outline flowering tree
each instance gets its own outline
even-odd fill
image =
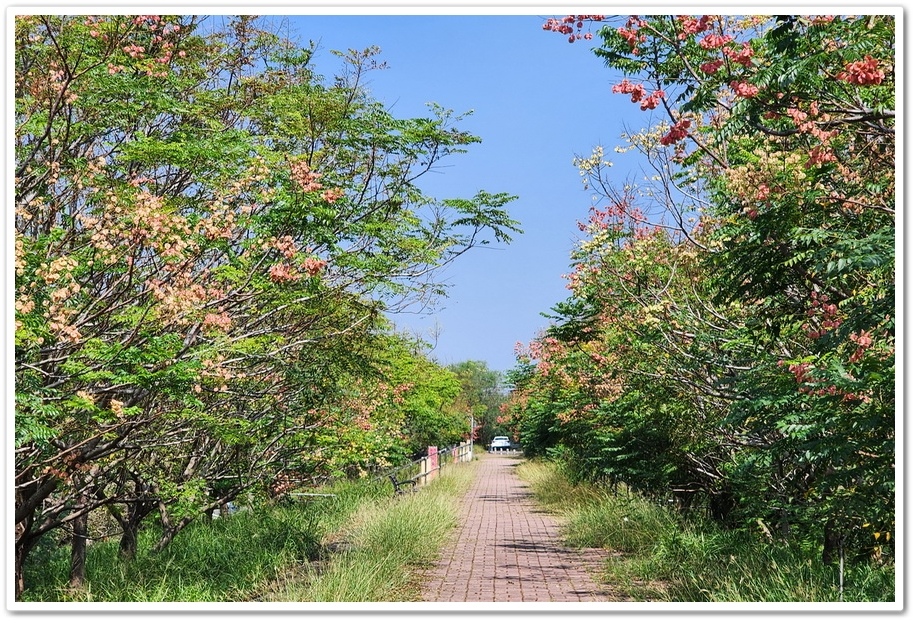
[[[297,48],[247,17],[232,18],[224,25],[191,16],[37,16],[17,16],[15,25],[16,517],[17,593],[23,591],[22,564],[39,538],[64,524],[82,521],[94,508],[107,507],[123,529],[122,551],[130,555],[141,520],[151,512],[159,515],[164,547],[187,523],[247,490],[268,486],[281,472],[318,465],[311,455],[317,430],[345,426],[362,416],[345,408],[354,397],[352,380],[374,366],[373,346],[387,330],[382,311],[427,301],[442,290],[435,271],[468,249],[493,239],[507,241],[518,225],[501,209],[512,197],[482,192],[471,198],[438,200],[423,195],[417,182],[437,161],[480,140],[454,126],[461,118],[437,106],[426,119],[395,119],[361,87],[365,72],[377,67],[375,49],[341,55],[345,70],[329,85],[314,74],[308,62],[314,50]],[[81,582],[85,530],[74,530],[74,584]]]
[[[621,186],[608,177],[601,152],[579,161],[589,187],[608,206],[595,206],[583,228],[588,237],[574,253],[573,299],[557,308],[557,322],[523,359],[514,414],[549,445],[577,443],[594,473],[626,479],[633,486],[650,490],[705,493],[721,521],[765,528],[765,533],[803,540],[821,537],[825,561],[846,549],[882,555],[894,532],[894,385],[895,19],[888,15],[751,17],[666,15],[621,17],[569,16],[544,25],[576,42],[588,27],[601,44],[594,51],[623,77],[613,88],[659,120],[653,129],[629,135],[627,147],[641,150],[654,175],[647,183]],[[616,388],[602,397],[587,388],[601,379]],[[575,409],[543,408],[545,397],[558,397]]]

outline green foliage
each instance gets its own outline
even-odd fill
[[[456,374],[462,386],[458,398],[458,403],[465,412],[466,417],[473,416],[475,429],[473,439],[486,442],[496,435],[508,435],[513,432],[509,430],[504,419],[501,415],[501,408],[506,398],[503,386],[503,376],[501,372],[490,370],[484,361],[467,361],[450,365],[449,370]]]
[[[22,592],[25,561],[40,539],[74,518],[108,505],[124,521],[126,542],[136,536],[140,520],[161,502],[155,548],[162,550],[199,517],[241,495],[277,495],[293,484],[358,474],[406,459],[419,445],[457,440],[460,419],[451,402],[459,389],[451,374],[417,354],[394,371],[389,364],[402,352],[383,313],[431,302],[446,291],[437,272],[470,249],[494,240],[505,243],[521,230],[505,209],[512,196],[480,191],[470,198],[436,199],[421,191],[422,177],[438,164],[481,140],[460,127],[464,117],[435,104],[425,118],[397,119],[365,89],[365,74],[377,68],[377,48],[341,54],[339,75],[325,80],[308,64],[315,51],[284,39],[255,17],[32,15],[15,19],[15,113],[16,429],[17,592]],[[386,377],[416,373],[421,381],[409,396],[387,383]]]
[[[893,559],[895,524],[895,273],[895,25],[893,16],[667,16],[611,17],[599,32],[602,44],[595,52],[626,78],[611,89],[664,116],[664,124],[626,136],[627,148],[639,151],[657,176],[619,189],[593,158],[576,162],[597,200],[581,228],[585,237],[572,252],[571,299],[555,306],[551,326],[520,356],[509,410],[529,452],[562,458],[578,478],[619,483],[658,500],[675,500],[686,515],[698,510],[740,540],[766,534],[795,552],[862,569]],[[690,556],[692,544],[671,540],[667,561]],[[772,593],[788,600],[809,598],[782,587]]]

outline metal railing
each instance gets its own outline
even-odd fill
[[[429,446],[426,456],[386,471],[376,476],[375,480],[381,480],[393,477],[399,482],[413,481],[419,486],[425,485],[437,476],[445,465],[470,461],[473,457],[473,441],[465,441],[450,447],[440,449],[435,446]]]

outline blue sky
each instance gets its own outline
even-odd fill
[[[578,233],[577,220],[585,218],[591,203],[572,158],[576,155],[588,156],[595,145],[603,144],[619,181],[638,174],[638,164],[618,161],[613,152],[626,123],[630,128],[646,126],[650,119],[624,96],[609,91],[615,77],[590,50],[594,42],[568,43],[562,35],[541,30],[547,14],[507,15],[289,15],[290,37],[304,44],[310,40],[320,43],[316,63],[322,74],[332,75],[340,61],[330,51],[378,46],[389,68],[370,74],[370,93],[401,117],[428,116],[427,102],[435,102],[458,113],[474,111],[460,126],[482,138],[482,143],[448,160],[440,172],[423,177],[422,190],[436,198],[469,197],[481,189],[520,197],[507,208],[525,231],[511,245],[477,249],[459,258],[443,275],[452,288],[435,313],[402,315],[395,318],[399,328],[422,334],[439,327],[432,356],[443,365],[468,360],[484,360],[492,369],[505,371],[513,367],[515,342],[529,342],[549,321],[541,315],[569,295],[562,275],[569,270],[569,255]]]

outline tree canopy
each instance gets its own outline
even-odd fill
[[[572,252],[569,300],[554,307],[551,327],[522,350],[513,378],[512,414],[527,451],[569,457],[582,477],[619,481],[662,500],[675,499],[684,507],[703,507],[720,523],[770,538],[817,544],[828,562],[844,549],[883,560],[892,555],[895,531],[895,374],[896,28],[893,15],[808,16],[663,15],[610,17],[581,15],[550,19],[543,28],[576,41],[592,39],[595,52],[619,78],[611,91],[627,97],[651,117],[647,129],[626,133],[618,150],[641,153],[647,174],[641,181],[613,179],[603,145],[576,162],[596,202],[579,225],[584,237]]]
[[[225,20],[176,15],[37,15],[15,17],[15,377],[16,387],[15,490],[17,594],[22,591],[22,563],[40,537],[105,507],[123,527],[123,552],[130,554],[139,524],[151,513],[159,516],[162,548],[189,522],[245,492],[280,492],[290,481],[402,458],[414,449],[403,426],[429,427],[424,443],[456,438],[426,419],[445,416],[422,395],[431,386],[447,399],[459,390],[451,374],[407,352],[383,313],[426,303],[445,292],[437,272],[464,252],[492,240],[508,242],[520,229],[503,208],[514,197],[480,190],[468,197],[438,199],[424,194],[419,182],[441,160],[462,153],[481,139],[459,128],[463,117],[434,104],[424,118],[398,119],[364,89],[365,75],[381,66],[375,48],[339,52],[340,72],[329,81],[315,72],[310,61],[316,50],[285,40],[257,18],[241,16]],[[409,388],[399,383],[415,371],[420,381]]]

